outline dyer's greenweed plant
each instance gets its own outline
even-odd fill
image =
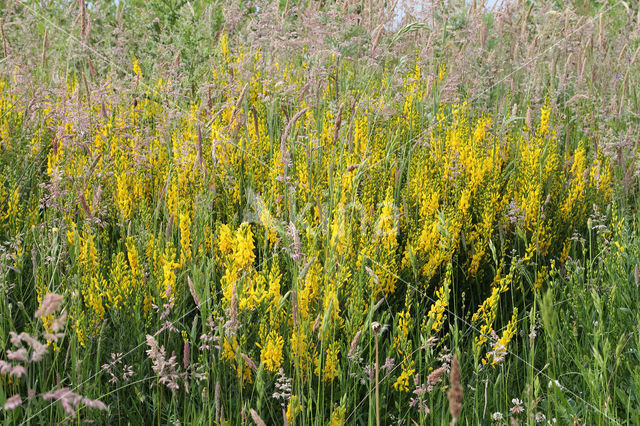
[[[472,5],[434,5],[421,23],[409,12],[399,31],[390,31],[393,6],[374,1],[292,2],[152,2],[147,8],[135,1],[78,3],[74,11],[52,4],[3,4],[3,57],[0,67],[0,368],[2,419],[6,424],[90,420],[106,423],[297,424],[587,423],[638,422],[638,321],[632,302],[637,295],[639,244],[635,221],[637,114],[638,11],[623,2],[600,5],[514,2],[492,11]],[[22,35],[19,25],[36,30]]]

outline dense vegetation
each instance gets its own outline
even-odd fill
[[[73,422],[156,424],[599,424],[640,423],[639,234],[637,215],[640,61],[640,10],[624,1],[515,2],[484,8],[477,2],[444,2],[423,8],[383,1],[191,2],[184,0],[78,2],[2,2],[0,88],[0,420],[7,424]]]

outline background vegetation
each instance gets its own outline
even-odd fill
[[[111,424],[444,424],[595,424],[640,423],[639,292],[638,180],[640,13],[637,5],[621,1],[514,1],[489,7],[477,2],[440,2],[420,8],[398,2],[372,1],[191,2],[186,0],[122,1],[1,2],[0,88],[0,420],[6,424],[96,421]]]

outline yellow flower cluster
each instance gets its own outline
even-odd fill
[[[282,351],[284,344],[283,338],[276,332],[272,331],[267,337],[267,341],[263,346],[261,352],[261,360],[267,370],[274,372],[279,369],[283,359]]]
[[[176,309],[192,309],[186,280],[199,276],[206,314],[221,315],[234,329],[220,338],[221,358],[244,385],[252,380],[252,370],[241,353],[259,360],[270,375],[283,367],[303,383],[336,384],[346,364],[352,337],[380,318],[392,318],[384,349],[390,357],[402,359],[402,371],[392,387],[407,393],[414,368],[415,340],[448,333],[447,312],[463,292],[476,311],[471,319],[480,331],[475,338],[478,358],[494,364],[496,357],[480,355],[500,318],[501,297],[525,284],[520,271],[527,269],[537,277],[531,289],[541,292],[553,258],[567,259],[573,232],[583,228],[594,204],[600,208],[611,199],[613,184],[609,160],[600,152],[591,153],[583,144],[562,149],[555,135],[551,105],[541,107],[538,127],[496,126],[497,118],[474,112],[467,103],[435,105],[430,116],[424,114],[424,98],[446,84],[448,65],[441,63],[432,77],[416,63],[407,68],[395,93],[388,72],[363,93],[339,85],[305,80],[305,65],[273,64],[275,79],[265,78],[262,55],[233,50],[225,33],[218,39],[219,61],[213,64],[207,85],[220,88],[218,97],[195,99],[178,111],[165,100],[175,92],[165,80],[150,81],[134,56],[132,69],[139,84],[134,92],[96,104],[80,94],[78,82],[70,78],[65,91],[47,102],[49,110],[29,143],[27,156],[43,164],[42,178],[51,190],[54,208],[40,210],[13,178],[0,181],[0,234],[16,236],[23,223],[58,223],[68,258],[68,277],[60,286],[78,296],[71,313],[79,342],[88,344],[109,315],[154,317],[152,307],[175,302]],[[0,153],[18,149],[10,136],[10,127],[22,117],[10,107],[16,100],[5,83],[0,81]],[[490,355],[505,351],[515,332],[517,310]],[[61,113],[72,103],[80,110],[77,116],[91,118],[90,131],[76,118]],[[300,411],[301,399],[291,396],[286,413],[291,422]],[[341,75],[358,74],[356,69],[335,60]],[[344,423],[344,412],[337,408],[332,418]],[[239,66],[253,68],[251,73],[233,73]],[[43,277],[36,278],[40,291],[44,291]],[[244,326],[247,335],[233,333]]]

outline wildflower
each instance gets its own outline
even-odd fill
[[[184,265],[187,261],[191,259],[192,255],[192,247],[190,225],[191,227],[191,216],[187,213],[180,213],[179,217],[180,239],[180,264]]]
[[[220,226],[218,240],[218,248],[220,252],[224,255],[230,253],[233,249],[233,235],[231,230],[229,226],[225,224]]]
[[[143,76],[142,75],[141,69],[139,65],[137,57],[134,55],[132,55],[133,69],[134,73],[139,77]]]
[[[332,412],[331,417],[330,425],[333,426],[341,426],[345,424],[345,422],[346,408],[342,407],[338,407]]]
[[[500,412],[494,412],[492,415],[492,420],[496,422],[499,422],[503,420],[503,414]]]
[[[295,417],[303,410],[298,397],[294,395],[289,398],[289,403],[287,404],[286,415],[285,413],[287,424],[293,424]]]
[[[286,401],[291,399],[292,391],[291,379],[285,375],[283,367],[278,370],[278,377],[275,385],[277,392],[272,395],[274,399],[278,400],[282,400],[281,405],[283,408]]]
[[[323,374],[323,379],[328,382],[331,382],[338,374],[338,370],[339,364],[338,357],[340,348],[337,341],[328,346],[326,353],[326,357],[322,372]]]
[[[482,362],[485,364],[490,360],[493,367],[503,361],[507,353],[507,346],[510,342],[516,332],[517,316],[518,309],[514,307],[514,312],[512,318],[508,324],[502,336],[495,344],[492,351],[490,351]]]
[[[252,264],[253,264],[255,258],[254,249],[253,234],[250,227],[246,224],[243,224],[238,230],[236,234],[234,251],[233,252],[233,257],[234,265],[240,270]]]
[[[408,392],[409,388],[409,378],[416,370],[412,368],[405,368],[403,365],[403,369],[400,375],[396,381],[392,386],[397,390],[403,392]]]
[[[525,411],[524,410],[524,409],[522,401],[516,398],[513,398],[512,401],[513,406],[510,410],[511,413],[515,415],[520,414]]]
[[[278,370],[283,360],[282,351],[284,344],[284,339],[275,331],[271,331],[267,337],[267,341],[261,352],[261,361],[267,370],[274,372]]]

